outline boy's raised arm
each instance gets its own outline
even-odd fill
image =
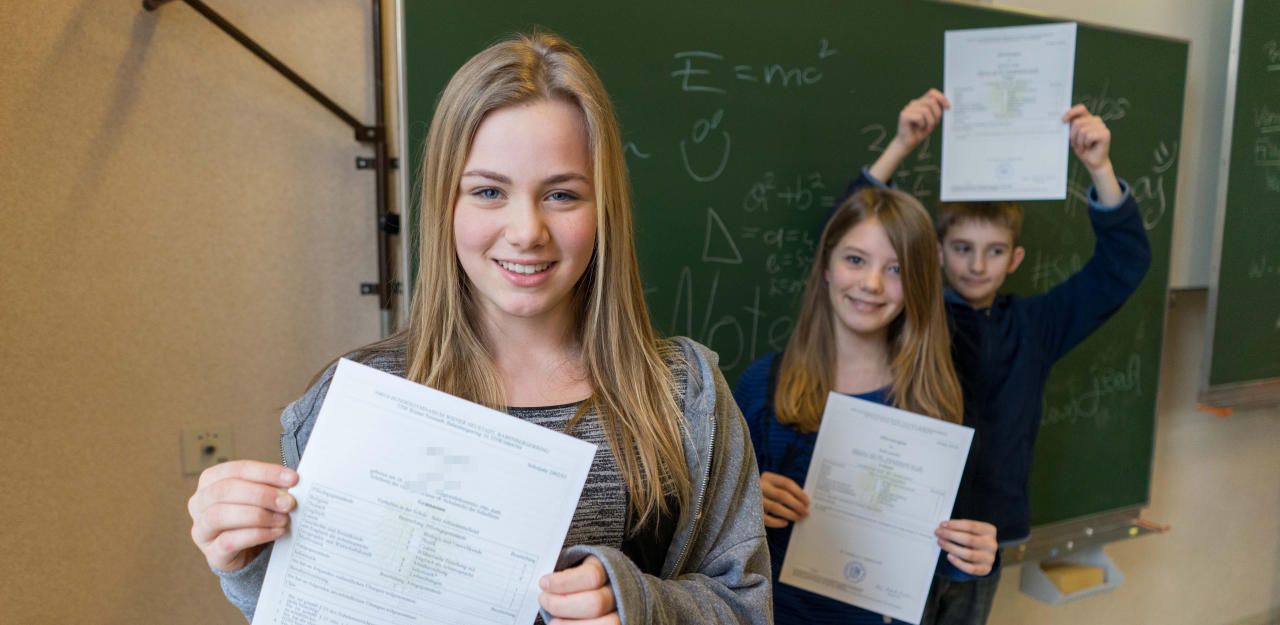
[[[1151,252],[1144,225],[1133,196],[1114,174],[1109,155],[1111,135],[1102,119],[1093,115],[1082,105],[1076,105],[1062,118],[1071,124],[1070,141],[1073,151],[1090,173],[1094,186],[1089,193],[1090,217],[1095,237],[1094,253],[1083,268],[1044,294],[1028,300],[1042,311],[1033,317],[1040,320],[1043,345],[1055,361],[1091,334],[1119,309],[1140,284],[1150,266]]]
[[[1076,104],[1062,118],[1062,122],[1070,124],[1069,141],[1073,151],[1089,173],[1097,193],[1098,203],[1105,207],[1117,207],[1125,197],[1113,169],[1109,154],[1111,139],[1111,132],[1099,116],[1091,114],[1083,104]]]
[[[868,173],[879,182],[888,183],[899,166],[914,149],[931,134],[940,122],[944,111],[950,108],[950,103],[944,94],[935,88],[931,88],[920,97],[912,100],[900,111],[896,135],[886,147],[880,156],[868,169]]]

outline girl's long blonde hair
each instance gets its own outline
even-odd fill
[[[667,513],[670,501],[686,506],[692,489],[682,445],[683,412],[668,363],[679,357],[678,349],[654,334],[643,296],[634,241],[630,194],[619,127],[611,101],[593,68],[579,51],[558,36],[536,32],[499,42],[471,58],[457,71],[440,96],[425,145],[421,184],[420,254],[408,329],[356,353],[359,359],[403,350],[406,378],[496,409],[506,407],[503,387],[487,348],[472,287],[456,256],[452,215],[466,158],[480,122],[493,110],[541,100],[562,99],[579,107],[585,116],[593,165],[597,225],[594,255],[572,294],[576,334],[593,394],[578,415],[595,407],[624,480],[640,526],[655,513]]]
[[[890,323],[888,335],[891,376],[890,395],[894,407],[956,423],[962,422],[963,400],[951,356],[949,336],[945,314],[938,249],[930,216],[916,199],[902,191],[864,187],[838,207],[824,229],[807,280],[797,324],[780,363],[774,410],[779,421],[808,432],[817,431],[829,392],[833,389],[833,376],[836,366],[834,323],[825,275],[835,247],[848,231],[867,219],[876,219],[884,229],[899,260],[904,300],[904,310]]]

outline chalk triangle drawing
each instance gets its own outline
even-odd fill
[[[719,215],[712,209],[708,207],[702,259],[705,262],[709,262],[728,264],[741,264],[743,260],[737,246]],[[720,242],[716,247],[716,254],[712,254],[712,246],[713,232],[718,232]]]

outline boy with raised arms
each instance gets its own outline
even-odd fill
[[[1077,104],[1061,117],[1070,126],[1069,141],[1072,150],[1094,183],[1088,193],[1089,215],[1096,243],[1093,255],[1081,270],[1043,294],[1027,297],[998,294],[1006,278],[1019,268],[1027,253],[1019,240],[1023,216],[1022,206],[1011,202],[942,203],[935,219],[947,289],[945,295],[955,366],[964,394],[964,423],[975,428],[975,437],[952,516],[994,523],[1002,546],[1026,540],[1030,530],[1028,479],[1043,409],[1044,387],[1054,364],[1098,328],[1119,309],[1140,284],[1150,265],[1150,250],[1141,216],[1129,187],[1115,176],[1110,158],[1111,133],[1101,118]],[[950,625],[986,623],[999,579],[999,561],[987,577],[970,576],[941,561],[922,622]],[[886,186],[899,165],[934,130],[950,103],[943,93],[931,89],[901,109],[896,136],[873,164],[863,170],[849,192],[868,185]]]

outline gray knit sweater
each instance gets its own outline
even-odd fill
[[[674,339],[685,360],[683,394],[685,419],[684,444],[687,466],[694,485],[693,504],[682,508],[673,538],[667,549],[661,577],[646,574],[614,545],[576,544],[563,549],[556,570],[574,566],[593,554],[605,565],[622,625],[646,625],[664,623],[735,623],[761,625],[772,624],[772,605],[769,578],[769,560],[762,520],[762,504],[754,455],[743,418],[717,365],[717,355],[694,341],[681,337]],[[330,368],[308,392],[287,407],[281,417],[285,440],[296,441],[299,451],[306,446],[332,375]],[[228,599],[252,620],[270,552],[269,547],[243,569],[229,573],[216,571]],[[403,359],[365,363],[395,374],[403,374]]]

